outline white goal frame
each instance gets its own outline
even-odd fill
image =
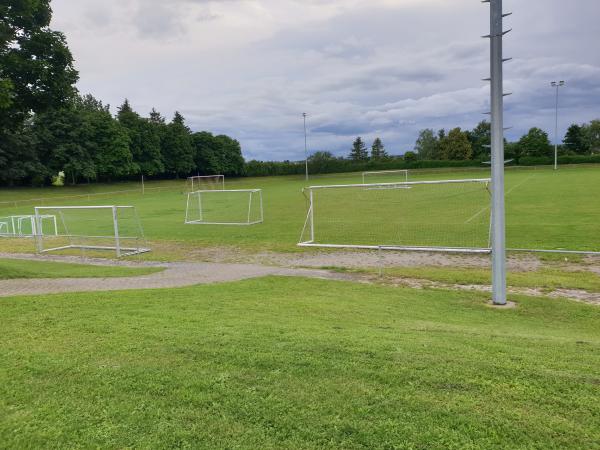
[[[371,175],[381,175],[400,174],[404,174],[404,179],[402,182],[409,182],[409,170],[405,169],[395,170],[373,171],[362,172],[362,184],[368,184],[366,178]],[[378,184],[388,184],[386,183],[375,183]]]
[[[188,193],[186,207],[185,224],[200,225],[217,225],[246,226],[259,224],[264,221],[264,211],[263,204],[262,189],[239,189],[237,190],[202,190]],[[247,220],[238,222],[214,222],[204,220],[203,213],[203,195],[218,195],[222,193],[223,194],[233,193],[248,194],[248,201]],[[192,219],[190,216],[190,210],[191,202],[195,196],[197,199],[198,205],[197,205],[200,215],[199,219]],[[259,218],[253,221],[251,216],[253,204],[253,198],[256,193],[258,195],[259,207]]]
[[[14,215],[0,218],[0,237],[26,237],[31,238],[38,234],[38,223],[35,215]],[[40,218],[39,227],[40,233],[47,235],[57,235],[58,231],[56,217],[55,215],[41,215]],[[54,233],[44,233],[43,223],[48,220],[52,221],[51,222]],[[29,222],[31,231],[27,233],[23,232],[23,224]]]
[[[195,192],[203,189],[199,189],[202,180],[208,180],[212,179],[216,181],[215,185],[218,186],[218,190],[225,190],[225,176],[220,174],[218,175],[214,175],[192,176],[187,178],[188,188],[188,192]],[[203,190],[208,190],[207,188]]]
[[[44,234],[37,232],[35,236],[36,240],[36,246],[38,253],[46,253],[56,251],[72,249],[89,250],[114,250],[118,258],[145,253],[151,251],[147,246],[141,222],[134,206],[119,206],[112,205],[108,206],[52,206],[34,207],[35,213],[34,219],[36,224],[36,230],[41,230],[42,218],[47,215],[42,213],[45,211],[57,211],[65,228],[66,234],[58,234],[58,230],[55,236],[69,239],[69,244],[56,247],[44,248]],[[81,235],[73,235],[68,232],[68,227],[64,221],[64,217],[59,213],[63,210],[104,210],[111,214],[113,234],[103,236]],[[131,210],[140,234],[136,237],[123,236],[120,234],[118,212],[121,210]],[[114,245],[88,245],[78,242],[81,240],[87,239],[105,239],[114,241]],[[134,247],[123,245],[123,241],[131,241],[132,238],[142,242],[143,246],[138,246]]]
[[[473,247],[456,247],[410,246],[378,245],[333,244],[315,243],[314,196],[314,190],[353,188],[374,189],[408,189],[413,186],[420,185],[445,184],[470,183],[481,183],[490,186],[491,178],[481,179],[445,180],[390,183],[366,184],[309,186],[303,189],[303,193],[307,196],[308,204],[308,209],[306,219],[302,230],[300,242],[296,245],[300,247],[309,247],[339,249],[343,248],[352,249],[385,250],[414,251],[451,253],[466,253],[487,254],[491,253],[491,248],[488,236],[488,247],[483,248]],[[310,234],[310,239],[306,241],[301,241],[308,227]]]

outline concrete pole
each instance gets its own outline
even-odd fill
[[[504,153],[503,82],[503,24],[502,0],[489,0],[491,12],[490,17],[491,29],[489,38],[491,42],[491,149],[492,175],[492,254],[493,304],[498,305],[507,305],[506,256],[505,207]]]

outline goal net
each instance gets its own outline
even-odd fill
[[[263,222],[263,209],[262,190],[258,189],[252,189],[248,190],[204,190],[188,193],[186,211],[185,224],[191,224],[220,225],[251,225]]]
[[[54,234],[50,236],[42,233],[36,233],[36,243],[38,252],[42,253],[62,250],[77,249],[82,251],[89,250],[101,250],[114,251],[117,257],[129,256],[150,251],[146,242],[140,220],[135,207],[131,206],[63,206],[61,207],[36,207],[34,221],[38,230],[43,222],[43,216],[54,216],[56,220],[56,229]]]
[[[308,187],[304,191],[308,204],[308,211],[299,245],[309,247],[358,248],[441,251],[490,252],[490,208],[489,179],[471,179],[377,184],[318,186]]]
[[[32,237],[36,235],[38,230],[38,226],[35,219],[35,215],[11,215],[13,216],[0,217],[0,237]],[[44,235],[56,235],[58,232],[57,227],[56,216],[52,215],[41,215],[39,219],[39,232]]]
[[[225,190],[225,179],[224,175],[208,175],[206,176],[192,176],[187,179],[187,192],[193,192],[203,190]]]
[[[384,171],[370,171],[362,173],[362,184],[386,183],[390,183],[409,182],[409,170],[386,170]]]

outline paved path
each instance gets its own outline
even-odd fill
[[[323,270],[310,269],[281,268],[249,264],[201,263],[166,263],[152,265],[166,268],[162,272],[134,277],[112,278],[71,278],[49,279],[24,279],[0,280],[0,297],[72,292],[111,291],[119,290],[142,289],[171,288],[203,284],[227,282],[274,275],[304,277],[341,280],[349,280],[357,278],[352,276]],[[17,259],[39,259],[20,255]],[[55,257],[51,260],[61,260]]]

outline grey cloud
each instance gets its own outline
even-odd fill
[[[154,106],[170,117],[176,108],[182,111],[192,128],[233,135],[241,141],[246,157],[262,159],[301,159],[303,154],[302,112],[309,112],[309,148],[346,154],[355,135],[361,135],[368,141],[379,135],[394,154],[411,149],[420,128],[474,127],[489,107],[489,86],[480,80],[489,74],[489,43],[481,38],[489,26],[488,7],[469,0],[437,1],[432,0],[414,1],[276,0],[226,1],[176,0],[167,2],[106,0],[107,15],[95,18],[99,25],[116,30],[113,48],[104,55],[97,51],[97,36],[78,33],[75,47],[82,77],[82,87],[112,104],[119,104],[126,95],[142,113]],[[506,123],[515,127],[508,135],[513,140],[533,125],[552,131],[554,96],[548,82],[554,79],[566,79],[567,85],[561,93],[561,134],[570,122],[582,122],[600,116],[600,53],[596,51],[600,5],[596,0],[581,0],[565,3],[559,0],[504,0],[505,8],[516,13],[506,23],[515,30],[505,38],[506,54],[516,59],[505,67],[506,89],[515,93],[506,100]],[[326,8],[329,14],[308,19],[285,13],[320,6]],[[122,70],[101,72],[99,68],[111,64],[117,52]],[[69,15],[68,0],[53,0],[66,6],[56,12]],[[243,8],[248,17],[231,18],[238,8]],[[154,41],[163,41],[169,36],[169,46],[161,50]],[[200,30],[210,26],[210,46]],[[239,35],[244,39],[232,39],[222,46],[220,40]],[[86,62],[86,52],[97,52]],[[92,60],[106,58],[104,65]],[[76,17],[64,24],[79,23]],[[64,30],[70,39],[69,25]]]

